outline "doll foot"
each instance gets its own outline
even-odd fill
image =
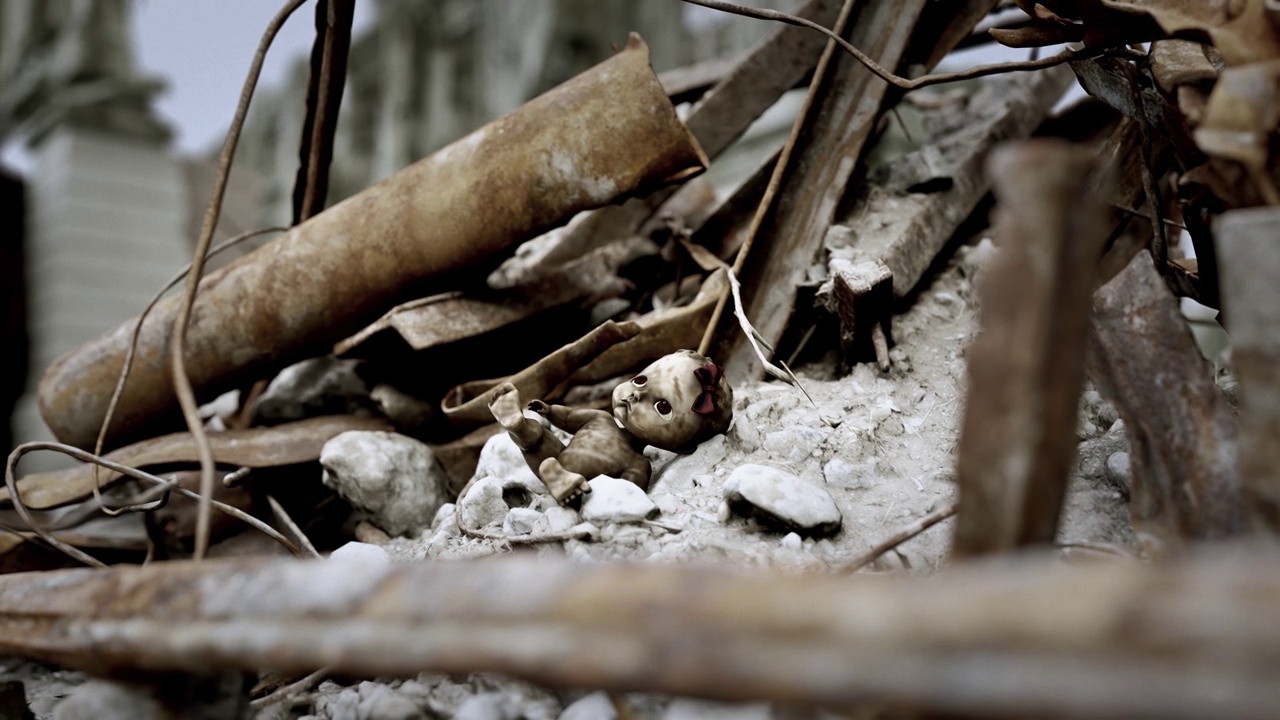
[[[589,483],[583,475],[566,470],[555,458],[548,458],[540,464],[538,473],[544,484],[560,505],[568,506],[577,504],[583,496],[591,491]]]
[[[517,388],[512,383],[506,382],[498,388],[493,398],[489,401],[488,406],[497,422],[506,430],[511,431],[519,427],[524,419],[522,406]]]

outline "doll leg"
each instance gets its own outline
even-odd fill
[[[542,461],[538,469],[538,475],[560,505],[567,506],[591,491],[587,479],[583,475],[569,471],[562,466],[557,458],[551,457]]]
[[[495,418],[521,450],[531,470],[537,473],[542,462],[548,459],[557,457],[564,448],[559,439],[539,423],[524,416],[522,403],[517,390],[511,383],[505,383],[490,402],[489,407]]]

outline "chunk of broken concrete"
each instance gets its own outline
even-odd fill
[[[430,447],[416,440],[395,433],[374,431],[349,431],[336,436],[324,445],[320,459],[323,470],[323,481],[354,507],[369,515],[371,521],[392,535],[412,535],[429,526],[435,513],[446,500],[447,476]]]
[[[591,492],[585,496],[582,508],[582,515],[585,520],[594,524],[639,522],[658,514],[658,508],[651,498],[637,485],[629,481],[605,476],[599,476],[589,481]]]
[[[833,534],[841,528],[842,516],[833,498],[825,489],[803,480],[791,473],[778,468],[755,464],[746,464],[735,469],[724,484],[724,496],[731,512],[744,517],[753,517],[768,527],[795,532],[803,536],[823,536]]]

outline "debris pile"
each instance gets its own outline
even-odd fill
[[[187,288],[53,364],[40,387],[42,413],[62,443],[27,443],[10,454],[1,499],[0,651],[129,683],[87,681],[55,707],[40,691],[41,716],[76,717],[109,704],[120,717],[155,717],[200,704],[225,716],[355,718],[833,717],[875,715],[1269,717],[1280,704],[1280,559],[1268,545],[1280,530],[1280,301],[1271,290],[1280,267],[1276,142],[1280,12],[1261,0],[1239,2],[808,0],[790,15],[710,0],[685,1],[783,24],[738,62],[656,76],[638,35],[612,58],[366,191],[322,211],[344,69],[328,51],[351,40],[342,20],[319,23],[293,227],[276,240],[201,279],[222,193],[216,192]],[[553,483],[531,456],[563,449],[567,414],[615,408],[614,387],[658,385],[649,363],[684,349],[701,352],[691,412],[709,413],[721,381],[732,423],[696,444],[634,447],[650,468]],[[735,187],[717,193],[697,177],[785,93],[801,85],[807,96],[787,141]],[[994,43],[1045,54],[948,73],[933,70],[956,49]],[[1206,306],[1230,332],[1231,351],[1205,358],[1179,302]],[[54,449],[86,462],[66,471],[19,475],[22,454]],[[626,430],[633,410],[680,422],[666,398],[613,415]],[[31,684],[33,666],[14,662],[4,677]],[[1054,111],[1076,81],[1088,96]]]

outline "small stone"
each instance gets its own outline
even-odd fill
[[[1119,413],[1112,405],[1105,403],[1100,406],[1097,414],[1098,422],[1101,427],[1111,427],[1119,418]]]
[[[490,692],[476,695],[466,699],[459,705],[453,716],[454,720],[515,720],[520,717],[520,709],[514,699],[502,693]]]
[[[369,388],[356,372],[357,360],[342,360],[329,355],[305,360],[285,368],[271,381],[254,407],[255,420],[275,424],[322,415],[347,414],[369,414],[375,404],[369,399]]]
[[[800,551],[803,547],[803,541],[797,533],[791,532],[782,538],[781,545],[784,549],[795,551]]]
[[[533,532],[534,525],[542,515],[540,511],[529,508],[516,507],[509,510],[503,522],[503,532],[509,535],[525,535]]]
[[[762,436],[755,422],[742,415],[735,417],[728,433],[728,442],[738,450],[746,454],[754,452],[760,448],[762,441]]]
[[[477,529],[502,522],[510,509],[503,498],[503,487],[498,479],[491,477],[486,477],[472,484],[466,495],[459,500],[462,519],[468,528]]]
[[[445,503],[437,512],[432,522],[431,529],[437,532],[445,532],[453,536],[459,535],[460,531],[456,523],[455,503]]]
[[[557,720],[614,720],[617,716],[616,709],[606,693],[601,690],[590,694],[578,700],[566,707]]]
[[[386,549],[377,545],[359,542],[349,542],[334,550],[330,555],[330,559],[343,562],[351,562],[374,565],[386,565],[391,563],[391,558]]]
[[[828,485],[848,489],[867,489],[871,487],[868,474],[859,472],[857,466],[842,457],[838,456],[829,460],[823,468],[823,476]]]
[[[576,510],[560,506],[553,506],[542,513],[534,524],[533,532],[541,534],[546,533],[562,533],[569,530],[581,521],[581,516]]]
[[[522,453],[507,433],[503,432],[492,436],[485,444],[480,453],[474,477],[479,478],[490,477],[502,480],[504,485],[511,483],[518,483],[526,487],[532,492],[546,492],[545,487],[528,465]]]
[[[160,702],[142,688],[107,681],[93,680],[76,688],[56,706],[52,716],[54,720],[164,720],[171,717]]]
[[[764,437],[763,447],[769,452],[776,456],[784,458],[797,463],[806,459],[825,440],[827,433],[817,429],[800,426],[793,426],[769,433]]]
[[[322,449],[320,460],[323,469],[323,481],[354,507],[368,514],[373,522],[391,535],[408,535],[420,533],[446,499],[447,476],[430,447],[416,440],[391,432],[349,431],[338,435],[327,442]]]
[[[755,464],[745,464],[734,470],[724,484],[724,496],[732,512],[739,515],[755,516],[768,525],[777,525],[806,536],[820,536],[834,533],[841,527],[842,516],[832,496],[822,487],[804,481],[793,474],[776,468]]]
[[[358,709],[360,698],[358,691],[354,688],[345,688],[336,693],[319,693],[315,706],[317,712],[321,717],[330,720],[359,720]]]
[[[1129,452],[1122,451],[1111,454],[1106,460],[1106,478],[1128,495],[1131,489],[1131,458]]]
[[[656,515],[658,511],[657,506],[640,487],[628,481],[606,476],[598,476],[590,481],[591,492],[585,496],[582,507],[582,515],[584,519],[597,525],[613,522],[638,522]]]
[[[366,681],[357,686],[360,700],[357,706],[357,717],[381,720],[421,720],[425,717],[423,713],[409,698],[382,684]]]

